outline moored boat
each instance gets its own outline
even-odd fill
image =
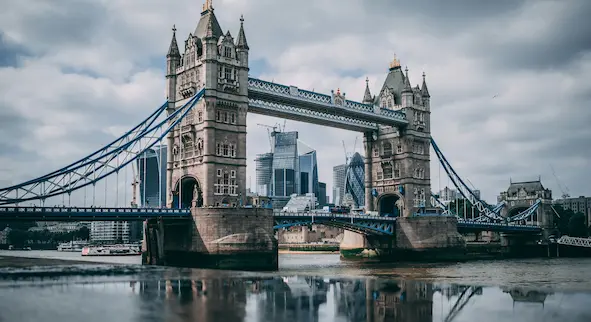
[[[90,244],[86,241],[72,241],[70,242],[60,243],[57,248],[58,251],[63,252],[81,252],[86,245]]]
[[[92,246],[87,246],[82,249],[81,256],[132,256],[141,255],[141,247],[131,244],[125,244],[121,245],[114,245]]]

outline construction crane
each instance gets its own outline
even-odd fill
[[[569,190],[567,186],[563,184],[562,183],[556,174],[554,169],[552,165],[550,163],[550,166],[552,173],[555,178],[559,188],[561,190],[563,199],[566,199],[570,197]]]
[[[345,164],[348,165],[350,161],[350,160],[355,153],[356,149],[357,141],[358,141],[358,137],[355,137],[354,148],[353,146],[353,151],[352,153],[348,153],[346,147],[345,141],[343,139],[342,142],[345,155]]]
[[[273,138],[275,135],[275,133],[281,132],[285,130],[285,123],[284,121],[283,130],[282,129],[281,124],[277,123],[276,124],[272,126],[264,124],[259,123],[256,125],[267,128],[271,150],[271,152],[274,152],[274,143]]]
[[[139,176],[136,171],[136,166],[135,162],[132,162],[132,176],[133,176],[131,185],[132,187],[132,191],[131,206],[132,208],[136,208],[138,207],[137,198],[137,188],[141,181],[140,182]]]

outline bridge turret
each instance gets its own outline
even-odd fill
[[[181,58],[176,38],[176,28],[177,27],[173,26],[173,33],[172,38],[166,58],[167,58],[167,75],[166,73],[167,84],[166,91],[167,95],[167,99],[169,103],[174,103],[176,100],[176,83],[177,75],[176,71],[180,64]]]
[[[242,95],[248,95],[248,77],[249,67],[248,63],[249,57],[249,47],[246,38],[244,28],[244,19],[242,15],[240,18],[240,27],[237,40],[235,45],[237,58],[239,62],[239,66],[237,67],[238,73],[237,71],[239,86],[239,93]]]
[[[367,104],[373,104],[373,100],[369,87],[369,80],[370,79],[366,78],[366,87],[362,103]]]
[[[404,86],[401,92],[402,100],[402,107],[405,108],[412,107],[413,103],[413,92],[412,87],[411,87],[409,78],[408,67],[406,67],[405,71],[406,73],[404,82]]]
[[[426,80],[426,75],[423,71],[422,77],[423,75],[423,81],[421,89],[421,93],[423,104],[423,105],[426,109],[430,109],[430,95],[427,87]]]

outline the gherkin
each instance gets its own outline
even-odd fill
[[[345,195],[350,194],[354,201],[356,206],[360,208],[365,205],[365,197],[364,176],[365,172],[364,163],[363,157],[359,153],[355,153],[351,158],[349,163],[347,167],[345,183]]]

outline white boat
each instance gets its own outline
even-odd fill
[[[70,242],[60,243],[58,246],[57,250],[63,252],[81,252],[86,245],[90,244],[86,241],[72,241]]]
[[[141,255],[141,247],[137,245],[131,244],[124,244],[122,245],[114,245],[92,246],[87,246],[82,249],[81,256],[128,256]]]

